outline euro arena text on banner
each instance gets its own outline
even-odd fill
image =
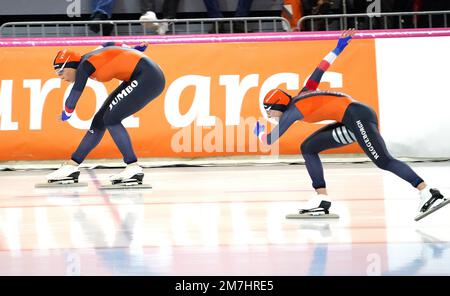
[[[279,86],[295,96],[317,65],[335,44],[335,40],[304,41],[229,43],[168,44],[151,45],[146,54],[161,66],[166,76],[166,86],[164,92],[141,111],[123,121],[130,132],[138,157],[202,157],[251,154],[258,155],[298,154],[302,140],[325,124],[298,123],[290,128],[276,146],[263,146],[253,134],[253,128],[258,120],[266,123],[260,103],[266,92]],[[57,117],[72,86],[62,81],[53,73],[52,62],[55,54],[61,47],[0,47],[1,66],[0,71],[0,160],[42,160],[67,158],[76,147],[90,125],[93,116],[106,98],[121,82],[117,81],[103,84],[90,79],[70,121],[64,123],[58,122]],[[373,39],[356,40],[325,74],[319,87],[344,92],[378,110],[377,82],[375,56],[375,44]],[[119,154],[109,135],[91,154],[91,158],[120,158]],[[355,143],[343,148],[331,150],[327,153],[362,153]],[[83,54],[95,48],[74,45],[71,49]],[[127,100],[124,94],[121,100]]]

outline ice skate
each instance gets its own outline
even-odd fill
[[[34,186],[37,188],[42,188],[63,187],[80,187],[87,186],[87,183],[79,183],[78,181],[80,173],[78,165],[75,165],[68,162],[64,162],[60,168],[46,176],[47,183],[39,183]]]
[[[318,195],[309,200],[303,209],[300,209],[298,214],[289,214],[285,217],[288,219],[335,219],[340,217],[336,214],[330,213],[329,211],[331,207],[331,202],[327,195],[318,194]]]
[[[436,211],[450,203],[450,200],[445,198],[440,192],[440,191],[434,188],[427,187],[420,191],[420,197],[419,210],[418,208],[419,214],[415,217],[415,221],[418,221]]]
[[[147,189],[152,187],[142,183],[144,176],[143,169],[138,164],[134,163],[135,164],[130,164],[121,172],[117,174],[110,177],[111,185],[101,186],[100,189],[107,189],[128,188],[134,188]]]

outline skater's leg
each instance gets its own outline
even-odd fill
[[[141,167],[137,164],[137,159],[136,155],[132,146],[131,140],[128,133],[126,129],[121,122],[125,117],[116,111],[115,113],[110,113],[108,117],[105,121],[107,125],[106,126],[113,140],[121,153],[123,157],[123,161],[127,164],[127,166],[124,171],[110,177],[110,179],[113,183],[113,184],[121,182],[125,180],[133,179],[137,179],[141,182],[143,178],[143,171]]]
[[[121,99],[113,99],[106,110],[103,118],[103,122],[122,154],[126,165],[137,161],[128,133],[121,123],[122,120],[140,110],[158,96],[164,88],[165,84],[165,79],[159,67],[149,60],[143,58],[138,64],[129,82],[124,83],[119,88],[119,94],[123,91],[129,94]]]
[[[341,147],[351,143],[355,140],[353,137],[343,125],[344,124],[336,123],[323,127],[325,128],[320,129],[307,138],[301,145],[301,152],[304,159],[307,170],[312,180],[312,187],[320,194],[326,194],[326,183],[324,177],[323,167],[319,155],[320,152],[328,149]]]
[[[327,213],[331,205],[326,188],[322,163],[319,156],[319,153],[328,149],[341,147],[349,144],[353,142],[354,138],[341,123],[336,123],[327,126],[317,131],[306,139],[301,146],[301,152],[303,156],[307,170],[312,180],[312,185],[318,195],[309,200],[305,208],[309,211],[314,209],[323,210]]]
[[[419,212],[424,212],[431,208],[436,201],[445,199],[438,189],[431,188],[425,183],[423,179],[414,172],[410,166],[403,162],[398,160],[391,156],[381,135],[378,128],[378,121],[375,112],[366,106],[358,103],[352,103],[347,110],[343,120],[348,129],[353,131],[360,146],[372,161],[380,168],[391,172],[408,182],[414,187],[419,190],[420,195]]]
[[[104,129],[102,130],[90,128],[86,133],[84,137],[80,143],[76,151],[72,154],[71,159],[73,161],[78,164],[81,164],[89,153],[97,146],[103,137],[105,131]]]
[[[123,159],[126,164],[129,164],[137,162],[137,158],[133,149],[132,145],[131,140],[127,131],[124,126],[120,123],[112,125],[108,125],[107,128],[116,145],[119,149],[122,155],[123,155]]]
[[[103,115],[100,110],[94,117],[93,122],[90,128],[83,138],[75,152],[72,155],[70,160],[66,162],[57,170],[46,176],[47,181],[55,181],[59,180],[66,179],[70,176],[74,176],[76,181],[80,173],[79,170],[79,166],[84,160],[89,153],[100,141],[105,133],[105,129],[101,119]]]
[[[97,123],[103,121],[98,119],[102,117],[102,114],[98,115],[94,116],[93,123],[76,150],[72,155],[70,160],[66,162],[57,170],[53,172],[46,176],[46,178],[49,182],[52,181],[63,180],[71,177],[77,181],[80,173],[79,166],[84,160],[88,154],[100,141],[104,134],[105,129],[98,125]]]
[[[147,105],[161,93],[165,85],[165,79],[159,67],[149,60],[143,58],[138,64],[134,72],[129,81],[121,85],[119,92],[126,92],[127,96],[120,99],[116,98],[112,100],[105,112],[103,119],[103,123],[110,133],[116,145],[120,151],[127,166],[125,171],[111,178],[111,181],[127,179],[137,175],[143,175],[142,168],[137,165],[137,158],[133,148],[131,140],[127,131],[121,123],[122,120],[135,113]]]
[[[378,130],[377,123],[363,120],[358,120],[353,128],[356,129],[355,134],[361,147],[373,162],[380,168],[391,172],[403,179],[416,188],[424,182],[407,164],[394,158],[388,151],[384,141]]]
[[[90,127],[83,138],[76,150],[72,155],[70,160],[66,162],[57,170],[46,176],[47,181],[55,181],[65,179],[69,176],[79,175],[79,164],[81,164],[87,156],[98,144],[101,140],[105,132],[105,128],[103,120],[104,114],[112,100],[122,89],[119,86],[116,90],[111,93],[97,112],[94,117]]]
[[[389,152],[378,128],[378,121],[375,113],[365,105],[352,103],[348,108],[344,118],[344,123],[348,129],[353,132],[361,148],[377,167],[391,172],[403,179],[416,188],[424,185],[421,185],[424,181],[405,163],[394,158]]]
[[[123,83],[111,93],[97,112],[94,117],[92,121],[91,125],[89,129],[80,143],[76,151],[72,155],[71,160],[77,163],[81,164],[87,156],[100,142],[104,135],[106,128],[105,129],[104,118],[105,112],[108,110],[109,106],[114,98],[121,92],[123,88],[126,83]]]

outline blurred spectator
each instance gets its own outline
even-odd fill
[[[313,8],[315,7],[316,3],[317,0],[301,0],[302,8],[305,17],[306,16],[312,15]],[[311,27],[311,22],[310,20],[306,20],[308,21],[302,23],[302,25],[301,30],[305,31],[309,31],[312,30]]]
[[[298,26],[298,22],[304,14],[303,13],[302,1],[300,0],[284,0],[284,4],[282,6],[281,16],[286,19],[289,23],[289,27],[284,21],[282,24],[283,29],[286,31],[292,30],[293,31],[297,31],[299,30]],[[302,30],[304,29],[303,27]]]
[[[303,7],[305,14],[316,15],[343,14],[342,4],[342,0],[307,0],[303,2]],[[340,19],[336,18],[329,18],[326,22],[325,19],[316,19],[312,21],[314,22],[308,21],[306,22],[305,27],[306,30],[340,30]]]
[[[141,10],[142,14],[140,20],[157,20],[155,12],[155,0],[140,0]],[[163,4],[162,15],[163,19],[175,19],[178,6],[180,1],[178,0],[164,0]],[[146,28],[155,31],[160,35],[164,35],[168,30],[169,24],[165,22],[163,23],[145,23]]]
[[[218,0],[203,0],[207,10],[208,16],[211,18],[223,18],[224,16],[220,9],[219,5]],[[235,12],[234,17],[249,17],[251,7],[253,0],[239,0],[238,3],[237,8]],[[245,27],[244,22],[234,22],[233,25],[233,33],[245,33]],[[225,22],[219,22],[217,28],[215,24],[209,33],[226,33],[225,26]]]
[[[113,6],[116,0],[91,0],[91,9],[92,13],[90,19],[94,21],[102,21],[111,19],[112,15]],[[110,35],[113,27],[113,25],[109,24],[103,24],[102,27],[103,35],[108,36]],[[92,24],[88,26],[93,32],[97,33],[101,30],[100,28],[100,24]]]
[[[302,0],[302,8],[305,15],[310,15],[312,14],[312,10],[315,5],[315,4],[317,0]]]

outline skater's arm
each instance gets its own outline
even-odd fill
[[[100,46],[104,47],[117,46],[123,46],[123,44],[119,42],[109,41],[104,43]]]
[[[139,51],[143,52],[147,49],[148,45],[148,43],[147,42],[143,42],[138,45],[136,45],[133,47],[131,47],[124,43],[119,42],[115,42],[111,41],[112,42],[106,42],[101,45],[104,47],[115,46],[119,46],[127,48],[133,48]]]
[[[137,45],[136,44],[133,48],[139,51],[144,52],[147,48],[149,44],[147,43],[149,42],[142,42],[141,44]]]
[[[267,145],[270,145],[276,142],[287,130],[293,123],[303,118],[303,116],[297,108],[292,104],[283,114],[280,118],[279,123],[276,127],[274,127],[270,133],[266,135],[264,126],[258,122],[254,132],[257,135],[261,142]]]
[[[280,118],[279,123],[271,132],[271,133],[267,135],[266,144],[270,145],[276,142],[287,130],[293,123],[303,118],[303,116],[300,112],[295,106],[296,105],[291,105],[283,114]]]
[[[312,91],[317,89],[319,85],[323,75],[339,55],[345,48],[353,37],[355,33],[354,29],[350,29],[343,32],[343,33],[339,39],[336,48],[326,55],[325,57],[317,67],[311,75],[307,82],[305,86],[300,92],[308,91]]]
[[[86,85],[88,78],[95,72],[95,68],[92,64],[85,60],[81,62],[77,69],[75,81],[72,89],[70,93],[65,102],[65,109],[62,113],[62,121],[68,120],[71,116],[80,97]]]

